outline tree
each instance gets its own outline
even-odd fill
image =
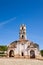
[[[7,51],[7,46],[0,46],[0,51]]]
[[[43,55],[43,50],[40,50],[41,54],[42,57]]]

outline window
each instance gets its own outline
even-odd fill
[[[23,26],[22,29],[23,31]]]
[[[22,35],[22,39],[24,39],[24,35]]]

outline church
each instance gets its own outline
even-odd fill
[[[26,25],[22,24],[23,25],[20,25],[19,38],[19,40],[15,41],[14,41],[8,45],[7,55],[8,57],[21,58],[35,58],[40,56],[40,54],[39,45],[27,39],[26,32]]]

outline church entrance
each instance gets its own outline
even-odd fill
[[[10,50],[9,55],[9,57],[14,57],[14,51],[12,50]]]
[[[24,56],[24,53],[22,51],[21,55]]]
[[[34,50],[31,50],[30,53],[30,58],[35,58],[35,54]]]

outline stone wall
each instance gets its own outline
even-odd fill
[[[20,43],[22,44],[18,43],[17,42],[16,48],[9,48],[7,52],[8,58],[9,56],[9,54],[12,49],[14,53],[14,57],[19,58],[30,58],[30,52],[32,49],[35,53],[35,57],[39,56],[39,50],[36,48],[32,47],[26,48],[30,45],[27,41],[27,43]],[[22,55],[23,55],[23,56],[22,57]]]

